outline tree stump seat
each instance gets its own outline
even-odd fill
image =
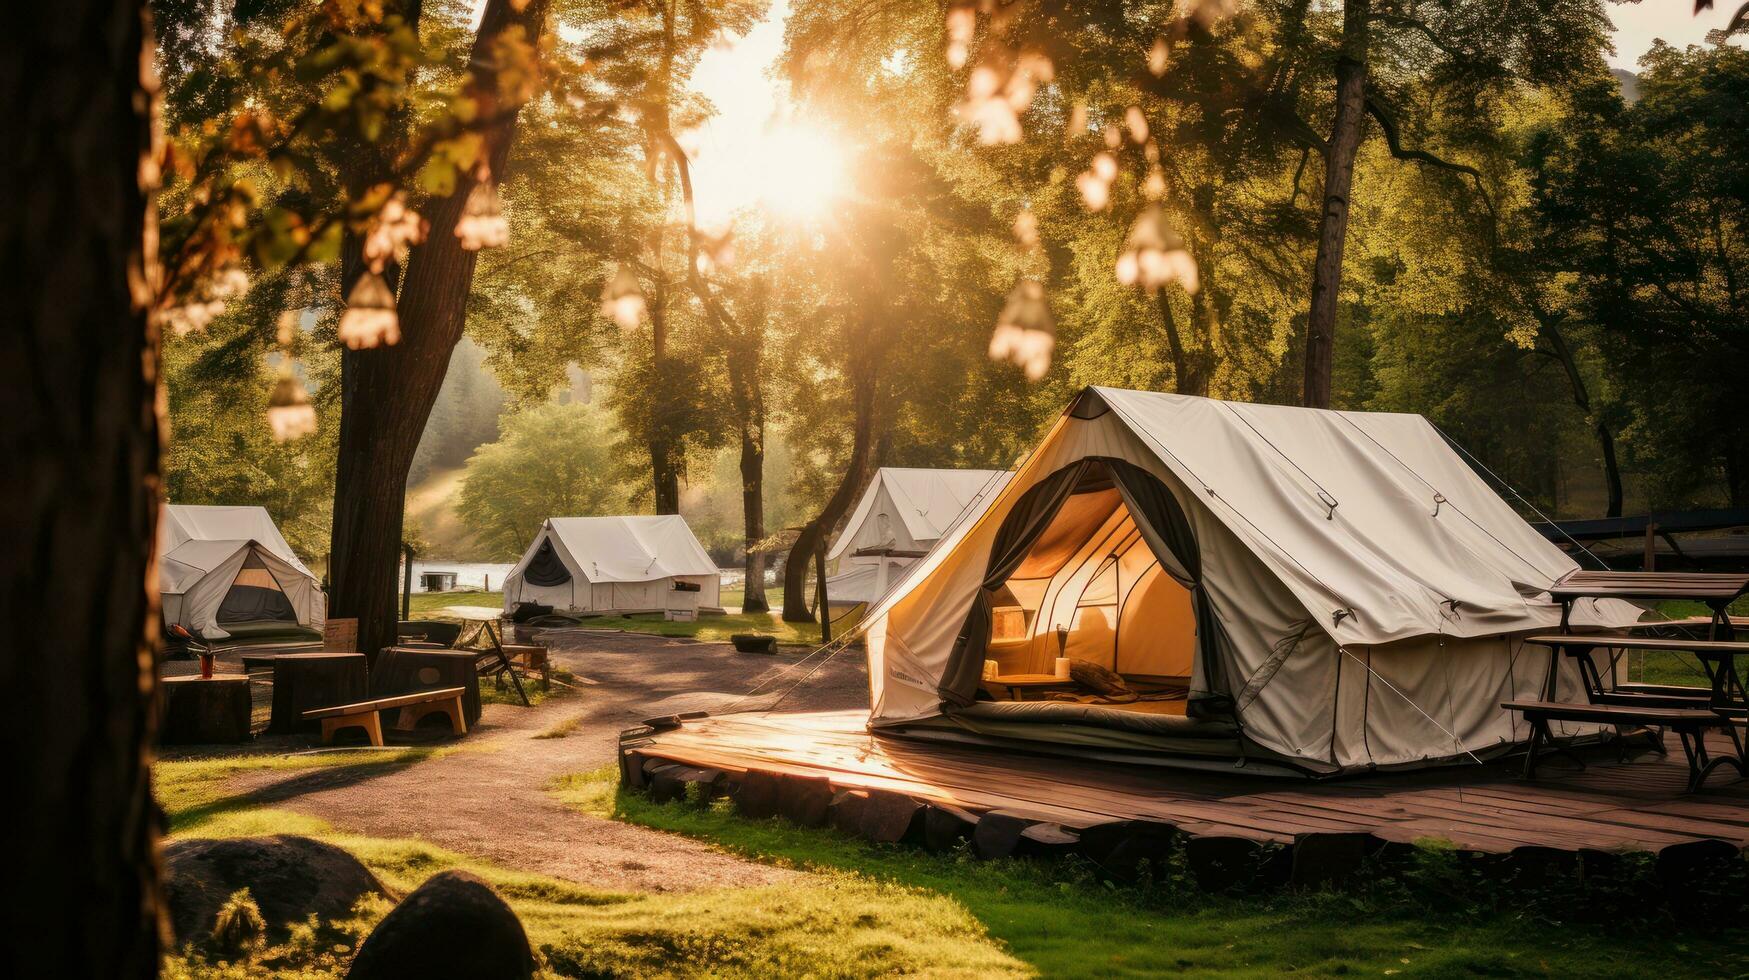
[[[330,744],[335,733],[345,728],[358,727],[364,730],[374,747],[384,745],[381,723],[381,712],[399,708],[399,715],[392,727],[398,731],[413,731],[424,716],[441,713],[449,718],[453,733],[463,736],[467,731],[462,704],[464,689],[458,686],[418,692],[305,711],[304,718],[321,722],[323,744]]]
[[[163,699],[163,721],[162,740],[167,744],[235,743],[249,740],[251,733],[251,704],[249,678],[245,675],[218,675],[208,678],[193,675],[163,678],[161,688]]]
[[[318,727],[303,714],[312,709],[356,702],[368,696],[366,657],[362,653],[342,652],[280,654],[273,659],[273,699],[269,732],[275,734],[295,733]]]

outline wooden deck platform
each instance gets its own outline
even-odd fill
[[[642,771],[665,760],[741,779],[751,771],[829,783],[831,791],[885,791],[974,815],[993,812],[1077,831],[1123,820],[1168,824],[1186,836],[1291,844],[1307,835],[1363,835],[1400,845],[1431,838],[1447,840],[1462,850],[1502,854],[1525,848],[1567,851],[1661,851],[1672,845],[1719,840],[1740,851],[1749,846],[1749,782],[1720,771],[1699,794],[1686,793],[1687,768],[1672,737],[1670,759],[1648,754],[1620,763],[1612,750],[1590,753],[1585,771],[1556,771],[1564,762],[1551,763],[1535,782],[1519,778],[1517,760],[1482,765],[1312,781],[1102,763],[869,735],[863,711],[783,714],[746,713],[687,721],[678,728],[624,739],[621,752]],[[1723,736],[1717,736],[1716,751],[1728,751]]]

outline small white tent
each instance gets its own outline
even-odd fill
[[[918,736],[1052,746],[1054,751],[1206,764],[1217,759],[1319,774],[1434,763],[1504,750],[1529,734],[1500,701],[1536,696],[1550,664],[1549,651],[1522,643],[1525,634],[1557,627],[1561,613],[1546,591],[1576,563],[1528,525],[1418,415],[1344,412],[1234,403],[1177,395],[1091,388],[1078,398],[993,501],[951,531],[866,618],[874,727]],[[1001,700],[980,675],[989,660],[999,676],[1045,672],[1063,655],[1113,670],[1146,696],[1132,703]],[[1573,625],[1623,627],[1638,619],[1637,607],[1602,599],[1574,606]],[[1574,683],[1574,664],[1562,662],[1563,684]]]
[[[828,579],[827,594],[833,604],[876,601],[960,519],[974,502],[990,500],[1010,476],[1009,471],[883,467],[877,470],[829,552],[827,560],[837,562],[837,573]]]
[[[504,581],[504,602],[507,613],[522,601],[550,606],[559,611],[616,614],[660,612],[673,609],[721,610],[720,579],[716,565],[680,515],[551,518],[545,521],[526,552]],[[697,591],[676,589],[681,584]]]
[[[166,505],[161,519],[159,575],[164,624],[179,624],[208,641],[298,626],[319,631],[325,620],[326,598],[313,574],[294,553],[264,508],[253,506]]]

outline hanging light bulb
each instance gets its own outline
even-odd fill
[[[482,166],[464,205],[464,210],[455,227],[455,234],[464,250],[475,251],[485,247],[500,247],[508,242],[508,224],[501,211],[501,203],[497,188],[491,179],[489,170]]]
[[[347,308],[338,323],[338,337],[349,349],[356,350],[398,343],[400,334],[395,298],[383,277],[375,272],[367,271],[358,278],[349,295]]]
[[[1168,67],[1169,51],[1167,43],[1164,37],[1157,36],[1147,56],[1147,66],[1150,73],[1156,77],[1163,76]]]
[[[1006,360],[1020,365],[1028,380],[1038,381],[1049,369],[1055,344],[1055,327],[1042,284],[1037,279],[1021,278],[1009,294],[991,338],[988,353],[992,360]]]
[[[303,385],[290,371],[285,370],[276,382],[268,403],[267,416],[273,439],[277,442],[286,442],[312,434],[316,428],[316,416],[314,408]]]
[[[637,328],[646,309],[646,302],[636,277],[624,264],[618,266],[614,275],[607,280],[602,299],[602,314],[612,319],[622,330],[629,331]]]
[[[1151,205],[1138,216],[1129,234],[1124,252],[1117,259],[1115,272],[1119,281],[1126,285],[1140,285],[1150,293],[1167,284],[1178,282],[1187,293],[1195,293],[1200,287],[1197,265],[1180,237],[1169,225],[1162,210],[1156,205]]]
[[[948,37],[946,56],[950,68],[957,70],[965,65],[976,28],[976,6],[972,3],[962,2],[951,4],[946,13],[946,26]]]

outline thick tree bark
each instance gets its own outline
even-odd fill
[[[809,562],[823,546],[826,538],[848,510],[865,480],[870,461],[874,454],[874,413],[877,386],[873,366],[865,362],[853,377],[853,439],[851,456],[842,480],[819,514],[802,528],[788,555],[784,571],[783,619],[787,622],[811,622],[814,618],[808,607],[806,592]]]
[[[1331,135],[1323,147],[1324,167],[1323,200],[1312,282],[1305,352],[1302,403],[1310,407],[1329,408],[1331,401],[1335,325],[1354,168],[1366,110],[1365,86],[1369,41],[1370,0],[1349,0],[1344,5],[1343,44],[1335,69],[1335,110]]]
[[[158,618],[155,552],[160,480],[161,417],[158,337],[145,318],[151,295],[150,152],[156,84],[144,5],[136,0],[71,0],[53,5],[22,5],[0,45],[0,97],[10,113],[12,141],[0,164],[8,204],[0,210],[0,298],[13,320],[0,334],[0,424],[7,465],[0,469],[0,615],[9,626],[11,647],[0,668],[11,753],[3,834],[15,844],[1,886],[10,939],[0,957],[0,974],[12,976],[147,977],[158,970],[161,938],[159,875],[154,852],[162,821],[151,795],[148,760],[153,731]]]
[[[453,231],[475,181],[465,174],[450,197],[426,203],[421,210],[430,224],[427,240],[412,250],[397,293],[402,340],[393,346],[344,353],[342,365],[342,410],[332,531],[330,615],[359,618],[359,646],[368,655],[395,642],[397,617],[395,573],[402,539],[405,490],[411,462],[465,322],[465,306],[478,256],[461,248]],[[502,110],[492,104],[497,82],[492,71],[494,42],[507,30],[520,25],[531,42],[539,37],[544,25],[547,0],[532,0],[518,12],[512,0],[488,0],[474,46],[475,92],[485,119]],[[513,113],[484,131],[492,181],[504,175],[517,117]],[[342,288],[348,288],[359,270],[351,269]]]

